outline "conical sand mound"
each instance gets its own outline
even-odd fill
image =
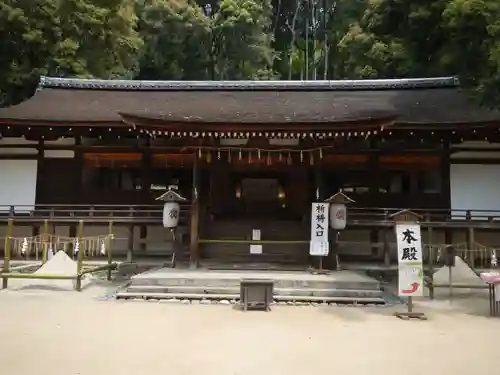
[[[70,258],[64,251],[59,251],[37,270],[34,274],[65,276],[76,276],[77,272],[77,263]],[[29,279],[16,280],[23,282],[15,285],[24,288],[37,288],[61,290],[74,290],[76,281],[74,280],[51,280]],[[88,277],[82,280],[82,289],[90,282]],[[9,283],[14,280],[12,278]]]
[[[452,272],[451,285],[462,285],[464,284],[476,286],[486,285],[481,279],[470,267],[467,263],[463,261],[460,257],[456,256],[455,259],[455,265],[450,272]],[[433,280],[435,284],[449,285],[449,269],[447,266],[443,266],[433,274]],[[452,290],[454,295],[465,294],[471,294],[475,289],[460,289],[456,288]],[[439,288],[434,290],[436,295],[448,295],[449,291],[445,288]]]

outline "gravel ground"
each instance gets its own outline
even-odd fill
[[[40,290],[0,291],[0,365],[2,374],[74,375],[127,374],[211,375],[338,374],[359,375],[468,374],[475,373],[500,374],[496,344],[491,344],[500,330],[500,319],[486,318],[487,301],[479,295],[450,304],[443,300],[418,302],[416,306],[428,315],[429,321],[402,321],[391,315],[405,308],[401,305],[388,308],[372,307],[304,306],[275,306],[271,312],[241,312],[226,304],[208,305],[165,302],[104,301],[101,297],[110,291],[101,286],[89,288],[83,293]]]

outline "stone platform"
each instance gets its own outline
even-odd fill
[[[305,271],[264,271],[242,270],[215,270],[199,269],[195,270],[183,269],[161,268],[152,270],[133,276],[125,291],[117,293],[117,298],[125,299],[130,298],[161,299],[175,298],[180,299],[214,299],[239,300],[240,292],[240,283],[242,279],[262,279],[274,281],[274,301],[326,302],[368,304],[384,304],[383,293],[377,280],[359,273],[351,271],[336,271],[329,274],[316,274]]]

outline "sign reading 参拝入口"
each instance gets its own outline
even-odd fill
[[[312,203],[311,220],[311,228],[310,251],[310,255],[315,256],[324,256],[328,255],[329,246],[328,243],[329,215],[329,203]]]
[[[419,224],[412,223],[396,224],[395,230],[396,232],[397,249],[398,255],[399,295],[408,297],[413,296],[423,296],[423,270],[422,249],[421,232]]]

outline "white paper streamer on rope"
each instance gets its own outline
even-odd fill
[[[101,244],[100,251],[101,255],[105,255],[106,253],[106,247],[104,241]]]
[[[50,245],[47,251],[47,260],[53,259],[52,258],[54,255],[54,253],[52,245]]]
[[[28,243],[27,238],[24,238],[23,241],[21,250],[21,254],[23,254],[23,255],[27,252],[28,248]]]
[[[79,251],[79,241],[80,240],[76,239],[74,245],[74,255],[77,255]]]

